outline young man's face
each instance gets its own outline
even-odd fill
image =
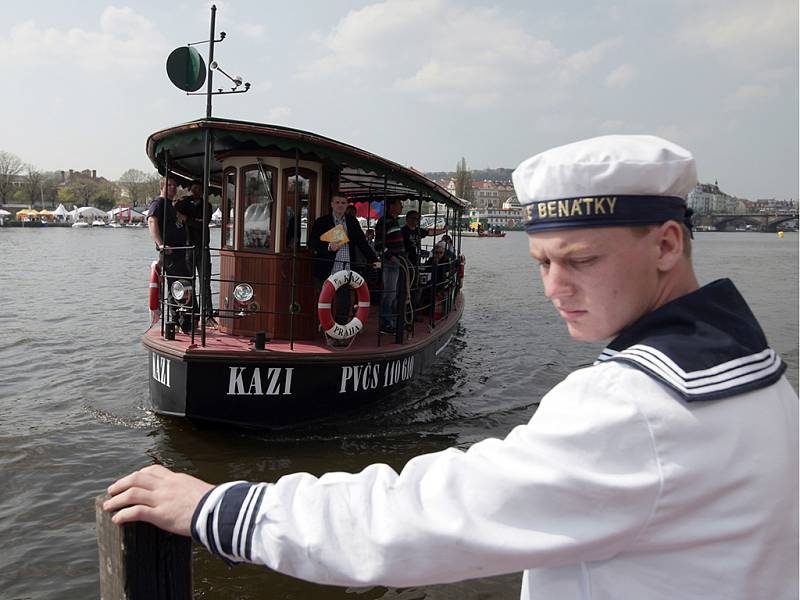
[[[570,335],[578,341],[598,341],[612,339],[623,329],[658,306],[658,291],[659,273],[657,265],[659,246],[654,232],[638,236],[628,227],[601,227],[582,229],[567,229],[529,234],[530,254],[539,264],[545,294],[552,302],[567,325]]]
[[[346,198],[338,196],[335,196],[331,201],[331,205],[333,213],[337,218],[341,218],[345,213],[348,206],[348,202]]]
[[[161,185],[161,195],[167,199],[171,200],[175,197],[177,190],[177,186],[175,180],[169,179]]]
[[[387,210],[390,217],[397,217],[402,210],[402,202],[392,202],[387,205]]]
[[[202,185],[198,184],[192,184],[190,188],[190,193],[193,197],[198,198],[202,197],[203,189]]]

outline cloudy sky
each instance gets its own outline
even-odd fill
[[[253,83],[250,93],[215,98],[214,115],[296,127],[336,138],[424,171],[452,170],[463,155],[471,168],[514,167],[528,156],[553,146],[605,133],[655,133],[685,146],[696,154],[701,181],[717,181],[725,192],[748,198],[798,198],[798,12],[796,0],[506,0],[386,0],[382,2],[311,0],[300,2],[223,0],[216,3],[218,28],[229,35],[215,52],[222,68]],[[185,96],[166,79],[165,60],[171,49],[208,37],[209,2],[200,1],[65,2],[61,1],[4,2],[0,39],[4,85],[0,100],[0,147],[45,170],[93,168],[113,180],[128,168],[151,169],[144,152],[145,137],[158,129],[204,116],[204,98]]]

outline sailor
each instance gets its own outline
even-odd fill
[[[105,510],[118,511],[115,523],[142,520],[193,538],[226,560],[255,562],[302,579],[341,586],[383,585],[409,587],[524,570],[521,598],[584,599],[679,599],[772,600],[798,597],[798,398],[783,374],[786,366],[769,346],[757,321],[731,281],[722,278],[700,288],[692,269],[690,222],[684,199],[697,180],[694,159],[684,148],[654,136],[604,136],[552,149],[524,161],[513,174],[517,196],[528,209],[529,251],[539,265],[545,292],[576,341],[611,340],[593,365],[575,371],[545,396],[532,418],[501,439],[487,439],[464,451],[455,449],[414,457],[399,474],[386,465],[373,465],[356,474],[290,474],[273,483],[232,482],[216,486],[154,465],[111,484]],[[535,361],[537,338],[520,350]]]

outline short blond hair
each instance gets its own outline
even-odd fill
[[[692,236],[691,232],[685,224],[679,223],[682,232],[683,244],[683,255],[690,261],[692,257]],[[647,225],[638,225],[630,227],[634,235],[638,237],[642,237],[646,235],[660,224],[649,224]]]

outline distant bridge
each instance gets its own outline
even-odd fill
[[[774,232],[780,229],[781,224],[798,219],[798,211],[774,213],[725,213],[695,214],[692,222],[696,226],[713,227],[719,231],[729,230],[741,225],[750,225],[753,230],[768,232]]]

